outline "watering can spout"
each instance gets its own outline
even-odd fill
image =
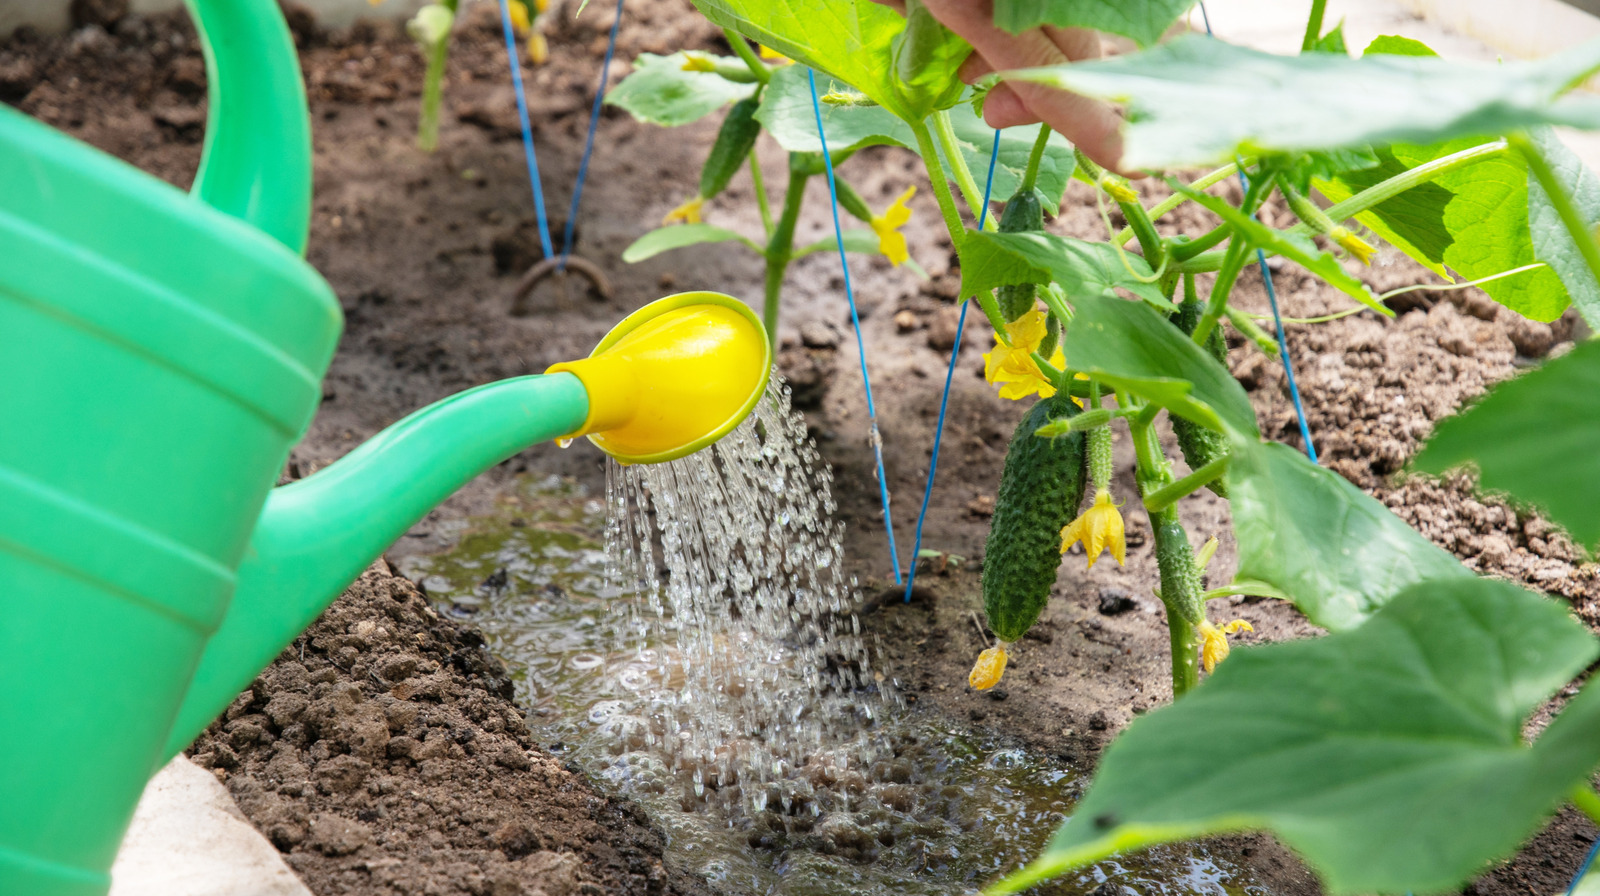
[[[714,293],[689,293],[653,302],[619,324],[586,359],[552,366],[546,374],[509,379],[462,392],[412,414],[316,474],[271,492],[238,572],[234,600],[218,632],[210,639],[172,730],[163,758],[181,751],[384,550],[440,502],[473,477],[534,443],[582,434],[623,463],[659,462],[681,457],[715,441],[747,417],[766,388],[771,352],[758,318],[740,301]]]

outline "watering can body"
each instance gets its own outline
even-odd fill
[[[297,61],[276,0],[188,0],[206,49],[210,95],[208,140],[194,190],[186,194],[7,107],[0,108],[0,423],[0,850],[0,895],[102,896],[126,824],[150,774],[184,747],[394,539],[468,479],[531,444],[583,433],[624,462],[655,462],[681,456],[716,439],[748,414],[764,390],[772,353],[755,313],[732,297],[698,292],[659,300],[621,322],[588,359],[472,389],[417,411],[311,478],[273,489],[290,451],[312,420],[343,321],[333,291],[302,258],[310,205],[310,128]]]

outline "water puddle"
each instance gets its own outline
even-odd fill
[[[606,497],[589,496],[556,478],[524,482],[499,514],[462,523],[458,547],[443,555],[404,558],[400,565],[444,609],[473,622],[511,669],[536,738],[610,789],[639,803],[668,838],[668,860],[730,894],[943,894],[968,891],[1035,856],[1068,812],[1081,783],[1078,771],[902,704],[851,614],[853,583],[844,580],[842,542],[821,464],[777,388],[750,421],[710,450],[668,465],[611,469]],[[1196,849],[1168,849],[1105,863],[1061,882],[1059,892],[1120,896],[1266,896],[1246,872]]]

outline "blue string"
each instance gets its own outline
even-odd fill
[[[557,271],[564,271],[568,259],[571,253],[575,225],[579,210],[582,192],[593,147],[612,60],[617,41],[619,28],[625,0],[617,0],[614,19],[611,29],[591,112],[584,149],[577,174],[570,208],[564,228],[563,247],[557,266]]]
[[[833,225],[843,272],[844,287],[852,319],[866,394],[866,401],[870,427],[870,439],[874,452],[881,499],[896,585],[902,582],[899,566],[882,453],[882,442],[877,423],[870,379],[867,368],[865,349],[850,277],[838,207],[837,191],[831,157],[826,142],[813,70],[808,68],[807,72],[815,120],[822,151],[830,195]]]
[[[1300,392],[1297,386],[1283,322],[1281,317],[1273,279],[1264,253],[1259,247],[1256,251],[1258,265],[1269,300],[1274,320],[1281,362],[1285,371],[1291,399],[1297,418],[1306,453],[1314,464],[1318,462]],[[1208,36],[1214,36],[1204,2],[1199,5]],[[1249,180],[1241,165],[1238,176],[1242,187],[1246,192],[1249,188]],[[1251,219],[1256,217],[1252,212]]]
[[[922,541],[923,527],[929,504],[938,462],[949,397],[970,302],[963,300],[942,394],[933,442],[927,479],[915,530],[914,547],[907,576],[904,600],[910,603]],[[1000,148],[1001,131],[996,128],[994,138],[977,229],[982,229],[985,223],[990,203],[995,170]]]
[[[1586,858],[1578,870],[1567,892],[1567,896],[1572,896],[1600,852],[1600,839],[1597,839],[1588,853]]]
[[[549,258],[554,254],[547,218],[541,180],[535,151],[515,38],[507,0],[499,0],[502,26],[514,88],[522,136],[526,166],[529,172],[543,257]]]

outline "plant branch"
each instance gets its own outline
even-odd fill
[[[772,71],[763,63],[741,35],[724,27],[723,33],[727,41],[734,52],[746,65],[757,82],[764,85],[770,81]]]
[[[1188,186],[1196,190],[1204,190],[1237,173],[1239,167],[1237,163],[1231,163],[1201,177]],[[1150,209],[1148,215],[1153,220],[1158,220],[1165,215],[1190,200],[1186,195],[1174,193]],[[1118,232],[1114,240],[1118,245],[1124,245],[1135,236],[1130,226]]]
[[[1144,496],[1143,502],[1146,509],[1153,512],[1167,509],[1181,499],[1199,490],[1224,475],[1229,465],[1230,455],[1223,455],[1195,470],[1186,476],[1169,483]]]
[[[1497,157],[1509,151],[1507,141],[1494,141],[1448,155],[1408,170],[1383,181],[1323,210],[1332,221],[1343,221],[1369,209],[1397,195],[1459,168]],[[1304,223],[1288,229],[1288,233],[1309,234],[1313,229]]]
[[[1309,52],[1321,36],[1326,4],[1326,0],[1313,0],[1311,9],[1302,43],[1301,52]]]
[[[1199,590],[1200,576],[1195,568],[1193,551],[1175,508],[1170,505],[1158,510],[1146,509],[1155,542],[1160,582],[1160,597],[1166,607],[1170,638],[1170,658],[1174,699],[1179,698],[1198,683],[1198,647],[1195,627],[1204,616]],[[1136,458],[1135,474],[1142,496],[1147,499],[1172,484],[1170,467],[1153,426],[1140,415],[1129,422]],[[1127,394],[1119,390],[1117,396],[1119,408],[1135,406]]]
[[[924,120],[909,124],[915,137],[938,204],[953,245],[959,247],[965,232],[963,223],[931,133]],[[998,335],[1006,332],[1005,320],[992,294],[986,292],[974,297]]]
[[[776,350],[779,319],[779,311],[782,287],[787,268],[792,258],[793,237],[807,182],[811,175],[798,168],[791,153],[787,188],[780,216],[769,238],[765,252],[766,262],[763,320],[769,344]]]
[[[945,158],[967,203],[970,213],[976,218],[984,219],[984,230],[992,231],[998,228],[993,215],[982,215],[983,194],[967,165],[952,126],[947,112],[942,110],[933,114],[934,130]]]
[[[1051,131],[1048,124],[1041,123],[1037,137],[1030,153],[1021,183],[1019,187],[1019,192],[1035,189],[1038,173]]]
[[[763,226],[763,233],[770,239],[774,227],[768,196],[764,186],[764,181],[756,148],[752,147],[748,161],[752,181]]]
[[[1258,324],[1249,314],[1229,305],[1225,312],[1226,316],[1243,335],[1269,356],[1276,358],[1279,353],[1279,348],[1274,337]],[[1355,310],[1364,310],[1362,307]]]

